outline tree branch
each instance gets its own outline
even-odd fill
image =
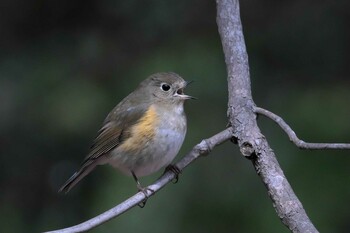
[[[293,142],[298,148],[303,149],[317,150],[326,149],[350,149],[350,144],[344,143],[309,143],[299,139],[296,134],[286,122],[279,116],[265,109],[259,107],[255,107],[254,109],[255,113],[265,116],[269,118],[279,125],[288,136],[291,142]]]
[[[275,209],[282,222],[293,232],[307,232],[311,233],[318,232],[308,217],[301,203],[293,191],[280,166],[273,151],[268,144],[267,140],[261,133],[256,121],[255,106],[252,98],[251,91],[248,57],[246,50],[240,17],[238,0],[216,0],[217,6],[217,22],[225,56],[228,78],[227,76],[229,94],[228,111],[229,123],[233,128],[241,153],[245,156],[251,159],[257,173],[266,187]]]
[[[70,227],[58,230],[46,232],[47,233],[68,233],[83,232],[89,230],[98,226],[122,214],[133,207],[137,205],[143,201],[145,197],[143,192],[139,192],[134,195],[118,205],[107,211],[95,217],[80,224]],[[221,144],[232,137],[232,128],[227,128],[221,132],[207,139],[203,140],[198,144],[184,157],[177,163],[175,164],[179,169],[181,171],[198,158],[211,152],[214,147]],[[152,196],[167,184],[172,181],[175,177],[174,173],[170,171],[166,171],[154,184],[148,186],[146,190],[149,197]],[[153,190],[155,192],[151,192],[149,189]]]

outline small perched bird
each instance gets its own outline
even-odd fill
[[[108,115],[93,144],[90,152],[83,162],[80,169],[60,188],[59,192],[67,192],[76,185],[79,181],[93,170],[97,165],[108,164],[119,170],[126,175],[133,176],[137,184],[139,190],[145,192],[139,181],[138,177],[146,176],[157,171],[161,168],[170,164],[180,149],[184,140],[187,128],[186,116],[184,110],[184,104],[185,100],[194,98],[184,94],[184,88],[189,84],[176,73],[168,72],[166,73],[157,73],[150,76],[139,84],[137,88],[120,102]]]

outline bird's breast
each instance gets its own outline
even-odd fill
[[[170,164],[179,151],[184,140],[186,132],[186,117],[182,109],[172,109],[166,112],[164,109],[160,109],[153,105],[152,105],[134,126],[130,129],[130,137],[123,142],[113,153],[111,164],[126,173],[130,173],[128,171],[133,170],[137,176],[144,176],[150,174],[159,170],[160,168]]]

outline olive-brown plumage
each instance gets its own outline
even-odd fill
[[[91,148],[90,152],[85,159],[80,169],[61,187],[60,191],[68,192],[73,186],[94,169],[96,165],[109,164],[127,175],[133,175],[138,183],[137,177],[148,175],[157,171],[164,166],[169,165],[179,151],[185,137],[187,126],[184,105],[185,100],[193,98],[191,96],[185,95],[183,91],[188,83],[175,73],[168,72],[166,73],[157,73],[152,75],[139,84],[137,88],[120,102],[107,116]]]

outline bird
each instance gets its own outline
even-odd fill
[[[79,170],[74,173],[63,185],[58,191],[67,193],[82,179],[92,171],[98,165],[108,164],[128,176],[132,176],[136,183],[138,190],[144,192],[147,197],[145,188],[140,184],[139,177],[147,176],[158,171],[163,167],[167,166],[175,172],[179,172],[178,168],[171,165],[171,163],[179,151],[184,141],[187,129],[187,121],[184,106],[185,101],[191,99],[195,98],[184,93],[184,90],[190,82],[186,81],[179,75],[173,72],[159,72],[151,75],[139,84],[137,88],[123,99],[120,103],[115,106],[105,119],[101,128]]]

